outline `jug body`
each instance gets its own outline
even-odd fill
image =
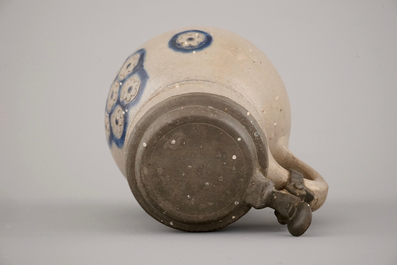
[[[290,134],[291,117],[288,96],[282,80],[268,58],[256,47],[248,41],[230,32],[213,28],[200,27],[167,32],[149,41],[128,57],[116,76],[111,86],[106,105],[105,116],[105,128],[107,141],[114,159],[120,170],[127,179],[135,197],[144,209],[156,219],[171,227],[189,231],[208,231],[218,229],[235,221],[246,213],[251,207],[260,208],[275,204],[270,198],[272,192],[282,192],[278,196],[291,195],[309,203],[311,210],[316,210],[323,204],[327,196],[328,186],[321,176],[313,169],[295,157],[287,148]]]

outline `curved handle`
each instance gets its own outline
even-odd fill
[[[305,179],[303,181],[305,186],[311,191],[313,192],[314,199],[310,203],[312,211],[319,209],[324,203],[327,197],[328,191],[328,184],[318,172],[302,161],[297,158],[287,147],[283,145],[278,145],[277,152],[273,153],[275,159],[282,167],[290,170],[294,170],[301,173]]]

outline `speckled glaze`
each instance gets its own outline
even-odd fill
[[[267,57],[256,47],[252,43],[237,35],[227,31],[208,27],[196,27],[167,32],[148,41],[127,58],[111,85],[105,109],[105,126],[107,142],[114,159],[121,172],[126,176],[127,168],[127,146],[134,128],[138,121],[155,105],[177,95],[193,93],[209,93],[229,98],[247,110],[247,117],[251,115],[258,123],[265,135],[268,150],[269,164],[267,171],[263,174],[274,183],[274,187],[278,190],[284,190],[290,178],[290,169],[298,171],[304,176],[304,185],[313,192],[314,198],[310,203],[311,210],[317,210],[326,201],[328,186],[319,173],[293,155],[288,149],[291,121],[290,106],[286,90],[280,76]]]

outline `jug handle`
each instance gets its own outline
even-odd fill
[[[303,182],[304,186],[312,192],[314,197],[310,204],[312,211],[319,209],[324,203],[327,197],[328,191],[328,184],[324,179],[318,172],[308,165],[299,159],[284,145],[280,145],[277,149],[278,151],[273,153],[273,155],[278,164],[284,168],[291,170],[297,171],[303,175]]]

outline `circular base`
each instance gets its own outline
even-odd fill
[[[235,204],[239,204],[237,200],[239,193],[247,180],[245,176],[250,165],[245,165],[251,161],[245,161],[242,151],[236,140],[232,138],[229,134],[220,128],[206,123],[197,123],[193,122],[179,126],[162,136],[155,146],[142,154],[141,165],[144,174],[139,176],[146,188],[147,193],[154,202],[176,219],[194,222],[198,219],[213,220],[223,217],[225,210],[233,210]]]
[[[250,179],[258,165],[258,155],[263,161],[261,167],[267,169],[267,158],[264,137],[253,119],[241,114],[248,112],[241,107],[227,98],[206,94],[190,94],[172,98],[156,105],[139,121],[130,139],[128,153],[127,177],[134,195],[140,204],[149,214],[162,223],[175,228],[188,231],[208,231],[218,229],[235,221],[245,214],[250,208],[243,200]],[[257,152],[258,146],[261,151]]]

